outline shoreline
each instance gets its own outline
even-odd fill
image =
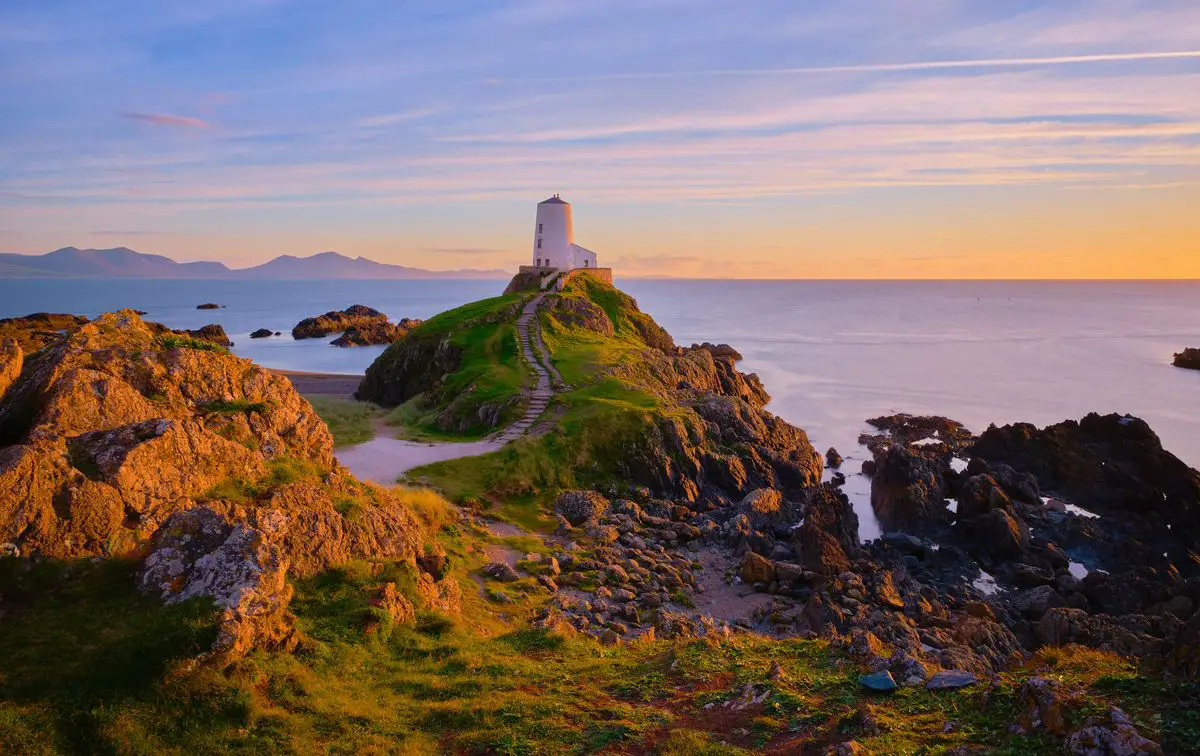
[[[292,384],[296,391],[302,395],[326,396],[353,400],[355,392],[363,376],[359,374],[326,373],[266,368],[270,373],[287,378]]]

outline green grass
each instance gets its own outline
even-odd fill
[[[1092,710],[1119,703],[1147,735],[1180,745],[1194,742],[1196,686],[1164,682],[1111,655],[1077,648],[1046,650],[1005,676],[985,699],[978,687],[944,694],[906,688],[889,697],[869,694],[855,682],[859,670],[824,641],[737,635],[721,640],[635,642],[611,649],[579,636],[529,628],[526,620],[547,598],[529,579],[501,587],[512,603],[488,603],[470,577],[483,565],[485,534],[443,523],[437,530],[465,599],[461,618],[421,610],[411,626],[392,626],[370,602],[389,581],[415,601],[415,573],[403,562],[352,562],[296,583],[292,609],[304,640],[296,654],[259,651],[224,669],[186,663],[213,642],[215,611],[202,601],[168,608],[134,591],[135,564],[117,560],[69,563],[0,560],[0,588],[7,612],[0,640],[0,751],[7,753],[232,754],[236,753],[585,754],[597,753],[740,754],[769,749],[819,752],[821,745],[854,737],[872,754],[943,753],[956,746],[987,743],[999,754],[1056,754],[1062,746],[1046,738],[1010,735],[1019,685],[1032,674],[1050,674],[1085,689]],[[765,697],[760,705],[736,711],[722,704],[740,699],[747,684]],[[862,731],[862,712],[869,711],[882,729],[877,735]],[[773,660],[784,672],[776,681],[766,676]]]
[[[159,336],[157,340],[159,348],[164,351],[178,348],[225,353],[229,353],[228,348],[214,343],[193,337],[174,334],[165,334]]]
[[[327,471],[310,462],[286,457],[272,459],[269,471],[258,480],[249,480],[239,477],[229,477],[217,483],[199,497],[203,500],[223,500],[238,503],[249,503],[265,495],[276,487],[308,479],[320,479]]]
[[[335,446],[347,446],[362,443],[371,439],[374,435],[374,421],[384,413],[380,408],[370,403],[325,396],[309,396],[308,400],[317,413],[330,429],[334,439]]]

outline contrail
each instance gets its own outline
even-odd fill
[[[1116,62],[1193,59],[1200,59],[1200,50],[1096,54],[1069,56],[955,60],[805,67],[754,69],[705,69],[694,71],[660,72],[642,72],[550,77],[521,77],[491,80],[498,84],[510,81],[555,81],[660,79],[715,76],[752,76],[771,75],[780,76],[814,74],[893,72],[949,69],[1047,66]]]

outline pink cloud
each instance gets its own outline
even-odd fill
[[[126,112],[125,117],[132,119],[161,125],[176,126],[191,128],[209,128],[211,124],[203,120],[196,118],[166,114]]]

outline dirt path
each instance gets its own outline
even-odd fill
[[[426,442],[396,439],[391,429],[379,418],[374,421],[375,436],[368,442],[335,450],[335,457],[357,477],[385,485],[393,485],[406,471],[431,463],[485,454],[499,450],[506,444],[529,433],[546,410],[557,389],[562,387],[562,378],[551,364],[542,337],[536,311],[546,294],[540,293],[526,304],[516,324],[523,357],[535,373],[536,381],[521,419],[483,440],[472,442]]]

